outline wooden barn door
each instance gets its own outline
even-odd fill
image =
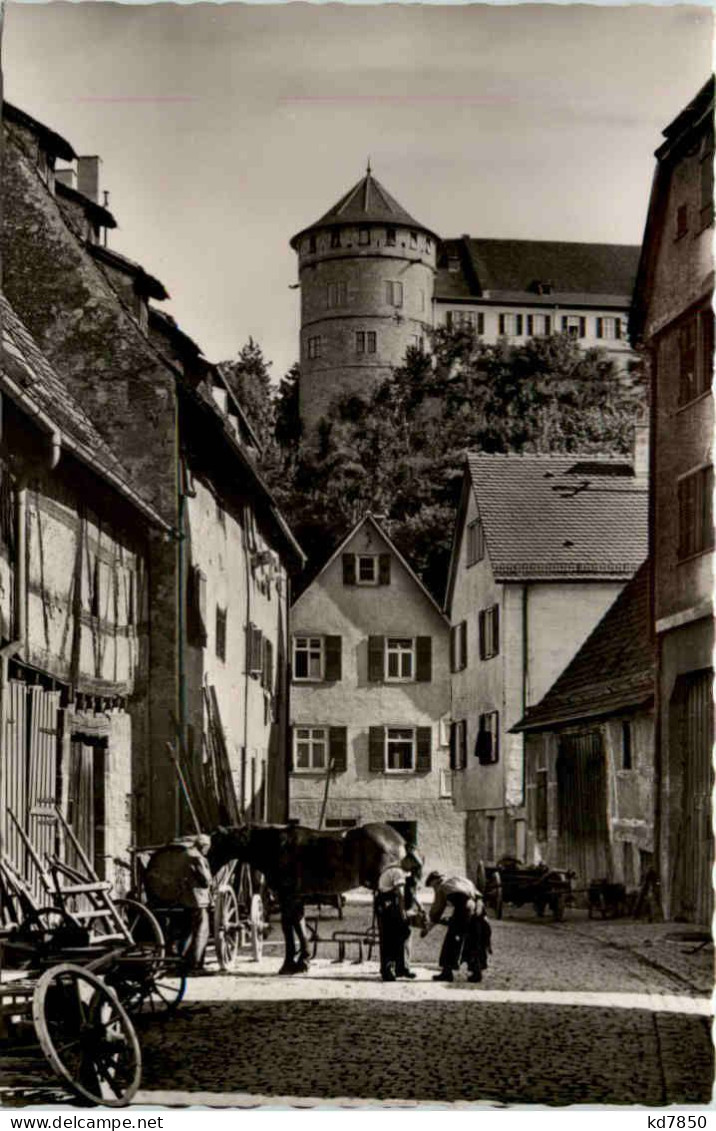
[[[548,863],[571,867],[577,872],[578,882],[585,883],[592,879],[608,876],[610,872],[607,807],[607,781],[605,759],[601,730],[594,730],[560,736],[557,768],[558,804],[561,858]]]
[[[711,801],[713,786],[712,752],[714,737],[714,718],[712,692],[713,674],[710,669],[679,677],[670,704],[671,715],[669,761],[672,786],[670,801],[672,837],[671,851],[672,869],[671,916],[698,923],[710,924],[713,911],[712,871],[714,844],[711,820]]]
[[[73,736],[71,741],[68,789],[68,823],[98,875],[104,879],[105,865],[105,766],[106,746],[105,742],[88,741],[82,736]],[[68,847],[68,863],[84,872],[84,868],[72,849]]]

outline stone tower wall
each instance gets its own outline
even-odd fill
[[[301,371],[300,410],[306,433],[310,433],[335,399],[352,392],[365,393],[390,374],[391,369],[401,363],[409,346],[417,343],[431,324],[435,265],[435,240],[423,230],[394,227],[395,243],[389,245],[386,225],[366,225],[371,242],[361,244],[358,225],[312,230],[298,239],[301,292]],[[389,283],[402,284],[402,304],[389,294]],[[375,333],[375,353],[369,347],[368,333]],[[340,234],[340,247],[331,246],[335,231]],[[360,349],[357,335],[365,334]]]

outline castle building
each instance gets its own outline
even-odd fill
[[[345,395],[366,393],[403,362],[408,346],[423,348],[427,330],[440,326],[469,329],[491,344],[501,338],[517,341],[563,332],[577,339],[584,348],[603,347],[623,364],[632,356],[627,331],[627,318],[639,257],[639,246],[502,239],[443,239],[414,219],[377,181],[369,167],[364,177],[317,221],[294,236],[290,244],[298,254],[301,295],[300,363],[301,367],[300,414],[306,433],[314,429],[333,401]]]

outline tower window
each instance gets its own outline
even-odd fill
[[[418,245],[418,237],[416,231],[410,231],[410,247],[413,249],[417,249]]]
[[[361,227],[359,230],[359,245],[370,245],[370,229],[366,227]]]
[[[402,307],[403,303],[403,286],[402,282],[386,281],[385,287],[386,293],[386,304],[396,307]]]
[[[332,249],[341,248],[341,235],[340,230],[334,229],[331,233],[330,242],[330,246]]]
[[[327,285],[327,308],[341,307],[347,305],[347,285],[345,281],[340,282],[332,282]]]
[[[317,248],[315,235],[309,235],[308,248],[309,254],[312,254],[316,253]]]
[[[376,332],[370,332],[358,331],[356,334],[356,352],[359,354],[374,354],[376,351]]]
[[[321,337],[319,336],[308,338],[307,344],[308,350],[308,355],[309,359],[313,359],[321,357]]]
[[[386,245],[392,247],[396,246],[396,228],[388,228],[386,232]]]

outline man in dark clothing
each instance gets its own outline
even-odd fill
[[[398,978],[414,979],[416,976],[409,966],[409,954],[410,924],[408,918],[408,909],[414,900],[412,878],[397,864],[386,869],[380,876],[374,902],[379,938],[381,976],[384,981],[394,981]]]
[[[442,916],[449,904],[453,908],[439,959],[441,971],[433,980],[450,982],[454,980],[454,972],[462,962],[466,962],[470,971],[469,982],[481,982],[482,971],[487,965],[487,954],[490,950],[491,930],[485,914],[485,909],[481,894],[467,878],[459,876],[446,877],[438,872],[431,872],[426,881],[426,885],[434,888],[435,896],[429,915],[430,922],[422,931],[423,937],[442,920]]]

